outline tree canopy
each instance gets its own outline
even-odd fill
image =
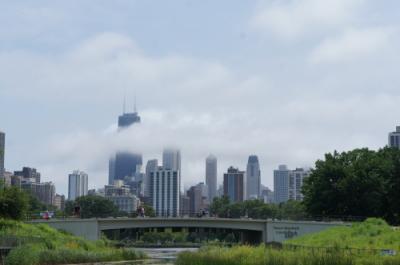
[[[10,219],[21,220],[25,218],[29,208],[29,199],[27,194],[19,189],[15,187],[6,187],[1,183],[0,194],[0,218]]]
[[[224,218],[236,218],[247,217],[255,219],[266,219],[270,218],[279,219],[290,219],[295,220],[307,218],[306,217],[305,211],[303,206],[300,202],[296,201],[289,201],[285,203],[277,204],[267,204],[260,200],[249,200],[241,202],[231,203],[227,195],[219,198],[215,198],[210,206],[210,213],[213,215]]]
[[[120,214],[118,207],[111,201],[103,197],[95,195],[90,195],[84,196],[78,198],[74,201],[67,201],[65,208],[66,215],[70,215],[74,214],[74,208],[79,207],[80,218],[89,218],[96,217],[103,218],[113,216],[113,217],[121,215]]]
[[[314,169],[303,185],[304,203],[307,213],[311,215],[334,216],[382,217],[392,224],[400,224],[400,150],[392,148],[384,148],[377,151],[373,151],[368,149],[357,149],[347,152],[340,153],[326,154],[324,160],[318,160],[315,165]]]

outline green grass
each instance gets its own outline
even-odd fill
[[[236,246],[231,248],[215,247],[207,248],[203,248],[198,252],[185,252],[180,254],[175,265],[400,265],[400,256],[392,257],[382,257],[374,255],[366,256],[359,256],[353,255],[339,251],[325,251],[297,250],[295,251],[271,249],[264,246],[255,247],[247,246]]]
[[[392,249],[398,252],[400,251],[400,229],[395,230],[384,221],[380,219],[372,218],[360,223],[355,223],[348,227],[334,227],[315,234],[310,234],[290,240],[284,242],[286,244],[290,244],[315,247],[333,247],[346,248],[369,249]]]
[[[183,253],[178,256],[177,265],[400,265],[400,231],[392,228],[383,221],[379,219],[369,219],[362,223],[358,223],[348,227],[338,227],[329,229],[315,234],[311,234],[291,240],[285,242],[283,249],[273,249],[262,245],[258,247],[244,246],[235,246],[231,248],[212,246],[203,248],[198,252],[193,253],[187,252]],[[364,249],[368,250],[385,249],[397,250],[398,255],[393,257],[381,256],[380,251],[347,251],[350,249]],[[290,245],[304,246],[296,249],[288,247]]]
[[[256,247],[244,246],[238,246],[230,248],[223,248],[219,247],[205,248],[196,253],[186,252],[179,255],[176,265],[258,265],[353,265],[354,263],[350,256],[343,255],[336,253],[314,253],[302,251],[291,252],[268,249],[263,246]]]
[[[44,224],[33,225],[15,221],[0,219],[0,240],[7,244],[7,240],[15,238],[21,242],[21,246],[13,249],[6,258],[6,265],[34,265],[78,263],[90,262],[111,261],[132,260],[144,258],[144,254],[136,251],[120,249],[116,249],[109,244],[107,240],[89,241],[52,228]]]

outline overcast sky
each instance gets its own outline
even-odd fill
[[[395,0],[282,0],[256,1],[226,0],[178,1],[95,0],[0,1],[0,130],[6,132],[6,168],[11,171],[27,166],[35,167],[41,172],[43,181],[55,181],[59,193],[67,193],[67,175],[76,168],[89,173],[89,186],[98,188],[107,183],[109,156],[119,148],[141,151],[145,159],[160,158],[164,146],[178,145],[182,153],[182,182],[187,186],[204,180],[205,158],[210,152],[218,157],[219,184],[225,171],[230,164],[244,170],[249,154],[259,155],[263,184],[273,188],[273,168],[286,163],[290,168],[311,166],[327,152],[348,150],[361,147],[376,149],[387,144],[387,134],[399,124],[400,81],[398,72],[400,68],[399,2]],[[117,136],[115,132],[117,117],[121,114],[124,90],[127,94],[128,106],[132,111],[135,91],[142,123]]]

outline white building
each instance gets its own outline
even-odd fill
[[[388,146],[391,147],[399,148],[400,150],[400,126],[398,126],[397,125],[396,130],[397,131],[389,133],[388,140]]]
[[[304,197],[301,190],[302,190],[303,182],[305,178],[309,176],[310,172],[310,169],[297,168],[294,170],[290,171],[289,178],[289,191],[288,189],[289,196],[289,200],[291,200],[302,201]]]
[[[164,169],[181,171],[181,157],[180,150],[171,148],[165,148],[163,152],[163,167]]]
[[[256,155],[253,155],[249,156],[248,161],[246,172],[246,188],[247,190],[246,195],[246,199],[257,199],[260,197],[261,191],[261,176],[259,163],[258,158]]]
[[[88,194],[88,176],[89,175],[84,172],[77,170],[76,170],[71,174],[69,174],[68,191],[68,199],[70,200],[74,200],[79,197],[84,196]]]
[[[210,203],[213,201],[214,197],[217,197],[217,159],[214,155],[209,155],[206,159],[206,183],[208,190],[208,199]]]
[[[294,200],[301,201],[304,197],[302,193],[302,188],[305,177],[306,179],[311,173],[310,169],[297,168],[294,170],[289,170],[286,165],[281,165],[278,170],[274,170],[274,203],[280,203],[285,202],[289,200]]]
[[[163,167],[158,167],[157,170],[150,172],[150,198],[151,204],[155,211],[157,216],[178,216],[180,212],[180,174],[179,170],[167,169]]]
[[[156,171],[158,167],[158,161],[157,159],[148,160],[145,171],[146,170],[144,178],[144,195],[145,197],[149,197],[150,191],[150,173]]]

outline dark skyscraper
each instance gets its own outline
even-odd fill
[[[140,117],[137,112],[133,112],[135,113],[124,113],[118,117],[118,128],[121,129],[126,128],[134,124],[135,123],[140,123],[141,120]]]
[[[239,202],[244,201],[246,197],[245,176],[245,172],[241,171],[238,169],[231,166],[228,170],[227,173],[224,173],[224,180],[223,184],[224,188],[224,195],[228,196],[231,202]]]
[[[0,131],[0,178],[3,178],[4,176],[5,168],[4,170],[5,165],[4,167],[5,148],[5,133],[4,133]]]
[[[138,170],[138,166],[142,166],[142,155],[138,153],[135,153],[127,151],[118,151],[115,156],[110,159],[109,166],[109,183],[111,186],[114,182],[114,180],[124,180],[128,176],[133,177]],[[124,113],[118,117],[118,131],[128,128],[136,123],[140,123],[141,119],[136,110],[136,105],[133,113],[125,113],[125,102],[124,105]]]

